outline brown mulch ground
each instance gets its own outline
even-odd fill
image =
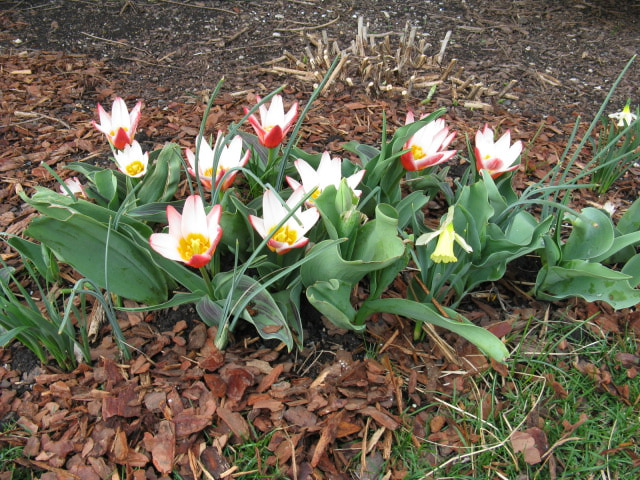
[[[489,402],[493,396],[474,382],[477,373],[491,367],[503,373],[501,365],[491,365],[470,344],[441,331],[442,344],[433,334],[420,343],[412,341],[412,325],[389,315],[372,319],[365,339],[378,346],[378,361],[364,356],[362,342],[346,349],[350,336],[319,326],[306,349],[294,355],[247,333],[223,354],[213,348],[211,332],[192,322],[193,312],[178,310],[168,322],[158,316],[122,315],[121,326],[137,354],[130,363],[122,363],[105,326],[93,351],[95,363],[65,374],[48,365],[25,370],[15,366],[16,349],[0,349],[0,420],[17,420],[17,427],[0,435],[0,443],[24,446],[24,465],[42,472],[41,478],[107,478],[117,466],[126,478],[157,478],[175,470],[184,478],[201,478],[204,470],[217,479],[243,474],[222,455],[225,447],[240,448],[241,440],[272,432],[267,443],[267,465],[256,466],[261,472],[276,464],[290,478],[351,478],[354,471],[362,478],[379,478],[381,465],[388,460],[391,478],[403,478],[406,472],[390,458],[394,430],[407,429],[416,444],[427,441],[440,446],[428,459],[435,466],[466,446],[481,440],[429,407],[437,393],[446,396],[456,392],[475,396],[478,403]],[[65,164],[75,161],[108,162],[108,148],[91,125],[96,101],[108,102],[120,87],[105,63],[81,54],[26,50],[0,54],[3,74],[0,78],[0,227],[4,232],[20,234],[34,213],[14,194],[19,187],[28,192],[36,185],[53,186],[52,179],[40,164],[44,161],[66,177]],[[375,145],[379,139],[383,110],[391,129],[404,123],[406,98],[389,96],[375,100],[347,87],[330,93],[314,106],[303,130],[301,144],[316,151],[327,149],[339,155],[343,141],[354,139]],[[191,147],[204,109],[197,97],[192,103],[174,102],[144,108],[139,138],[148,149],[173,141]],[[521,331],[530,317],[543,317],[547,307],[526,296],[509,278],[494,287],[510,307],[509,314],[483,297],[473,298],[466,307],[469,318],[502,336]],[[450,107],[447,117],[462,139],[487,121],[511,129],[513,136],[528,141],[541,125],[540,121],[504,110],[498,103],[489,111]],[[544,174],[559,157],[572,124],[548,117],[518,179],[521,185]],[[207,124],[210,133],[239,118],[258,90],[237,93],[228,91],[217,100]],[[598,322],[605,331],[628,326],[640,334],[640,316],[635,312],[613,312],[603,307]],[[611,198],[581,197],[580,201],[602,203],[609,198],[623,207],[637,192],[634,170]],[[603,388],[625,401],[625,392],[595,366],[583,366]],[[557,305],[575,318],[588,318],[596,307],[580,301]],[[286,91],[287,99],[307,100],[311,86],[293,83]],[[3,246],[2,257],[10,263],[16,260],[15,254]],[[264,74],[264,85],[278,84],[278,76]],[[482,410],[498,416],[504,404]],[[393,289],[401,293],[405,288],[399,279]],[[450,104],[446,94],[433,103]],[[563,396],[562,386],[553,386]]]

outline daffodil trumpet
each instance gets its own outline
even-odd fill
[[[473,251],[471,247],[462,236],[455,232],[453,223],[454,215],[454,206],[450,206],[441,227],[436,231],[423,234],[416,241],[416,245],[425,245],[437,237],[437,243],[435,249],[429,258],[435,263],[448,263],[457,262],[458,260],[454,252],[454,243],[457,243],[465,252],[470,253]]]

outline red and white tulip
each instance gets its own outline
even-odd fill
[[[152,234],[149,240],[151,246],[156,252],[169,259],[182,262],[190,266],[197,268],[203,267],[209,263],[222,236],[222,229],[219,225],[222,211],[219,204],[215,205],[207,215],[201,197],[197,195],[192,195],[186,198],[182,214],[178,213],[172,205],[167,206],[168,233],[158,233]]]
[[[286,202],[286,207],[272,190],[266,189],[263,195],[263,219],[250,214],[249,219],[251,224],[262,238],[269,238],[267,245],[269,249],[279,254],[284,254],[295,248],[305,247],[309,240],[305,235],[315,224],[319,218],[318,210],[313,208],[303,211],[299,208],[274,232],[279,223],[289,215],[290,211],[304,196],[302,189],[296,189]]]

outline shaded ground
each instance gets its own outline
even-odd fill
[[[379,46],[388,34],[393,57],[407,24],[417,27],[414,46],[423,41],[427,58],[438,54],[448,31],[452,32],[440,63],[430,62],[418,69],[403,66],[393,73],[393,60],[365,81],[360,57],[351,51],[352,60],[312,112],[301,136],[305,148],[341,153],[341,142],[354,139],[375,144],[381,132],[381,112],[386,111],[391,128],[403,124],[407,108],[426,111],[436,105],[449,106],[448,117],[462,138],[487,121],[511,129],[515,137],[530,140],[545,119],[543,130],[530,154],[527,172],[535,177],[559,156],[576,115],[594,115],[619,71],[638,48],[640,31],[637,2],[465,1],[432,2],[311,0],[178,2],[141,0],[101,2],[53,0],[2,2],[0,52],[3,73],[0,106],[0,226],[8,233],[20,233],[32,214],[14,193],[52,180],[39,163],[45,161],[62,173],[70,160],[107,161],[108,153],[100,135],[91,126],[96,101],[108,102],[115,94],[145,101],[140,139],[150,148],[170,140],[191,147],[203,110],[202,99],[223,75],[227,82],[207,124],[211,132],[241,117],[243,105],[287,81],[286,99],[305,101],[317,80],[309,60],[317,56],[319,44],[347,49],[356,36],[359,16]],[[122,318],[122,324],[132,345],[142,352],[131,365],[120,365],[106,328],[94,351],[96,365],[65,374],[48,367],[18,368],[11,350],[2,350],[0,413],[4,419],[21,418],[20,425],[2,440],[25,446],[25,464],[48,471],[47,478],[65,478],[62,469],[88,479],[106,476],[118,464],[129,474],[153,477],[173,467],[186,479],[195,474],[194,457],[216,478],[234,467],[219,452],[243,438],[277,430],[268,442],[269,460],[292,478],[352,478],[346,471],[365,471],[357,456],[374,433],[380,443],[365,457],[373,466],[388,458],[388,445],[397,429],[409,429],[415,442],[428,441],[440,446],[427,460],[436,466],[479,439],[471,432],[461,433],[451,419],[439,418],[429,406],[436,392],[447,396],[457,392],[476,395],[478,403],[491,400],[486,391],[474,391],[473,373],[491,367],[467,342],[443,333],[450,350],[433,335],[418,343],[410,341],[412,327],[393,317],[372,320],[366,341],[379,347],[378,360],[363,359],[363,347],[352,347],[322,324],[313,325],[307,350],[293,356],[247,336],[222,356],[212,348],[210,335],[201,327],[187,328],[193,312],[180,311],[167,323],[154,316]],[[548,305],[533,301],[516,286],[528,265],[494,287],[502,303],[478,296],[465,305],[468,317],[502,335],[521,333],[529,317],[543,317]],[[629,97],[637,103],[640,68],[636,61],[616,93],[611,110],[618,110]],[[637,312],[604,312],[599,328],[640,329]],[[576,370],[594,375],[595,383],[626,403],[625,389],[592,364]],[[637,195],[635,169],[610,199],[621,206]],[[409,88],[411,75],[440,82],[430,105],[420,106],[431,86]],[[580,302],[557,306],[578,319],[592,315],[595,307]],[[402,466],[389,463],[394,478],[403,478]],[[16,260],[8,250],[2,250],[5,260]],[[581,201],[604,202],[607,198],[586,198]],[[420,53],[410,48],[412,61]],[[39,434],[25,436],[24,428]]]

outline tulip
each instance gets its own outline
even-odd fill
[[[608,117],[617,120],[617,127],[624,127],[630,124],[637,119],[637,115],[630,111],[630,105],[627,103],[621,112],[617,112],[612,114],[609,114]]]
[[[77,177],[72,177],[63,181],[66,186],[66,190],[61,184],[60,188],[60,192],[64,195],[68,195],[69,190],[73,196],[78,195],[86,198],[86,194],[84,190],[84,187],[78,179]]]
[[[142,176],[146,173],[148,164],[149,156],[148,152],[143,153],[140,145],[135,139],[131,145],[126,145],[122,151],[115,151],[114,155],[116,164],[119,170],[123,173],[131,177],[137,178]]]
[[[263,195],[263,219],[249,214],[249,221],[262,238],[269,238],[267,245],[269,249],[279,254],[284,254],[294,248],[304,247],[310,240],[304,236],[315,224],[319,217],[318,210],[314,208],[303,211],[299,207],[274,234],[275,228],[288,216],[291,210],[304,196],[302,189],[295,190],[284,205],[272,190],[266,189]]]
[[[166,210],[168,222],[168,233],[158,233],[152,234],[149,240],[151,248],[168,259],[182,262],[197,269],[203,267],[209,263],[222,235],[222,230],[219,224],[221,216],[221,206],[217,203],[207,215],[201,198],[197,195],[190,195],[185,202],[182,215],[172,206],[168,205]]]
[[[291,177],[287,177],[287,181],[293,190],[301,187],[305,194],[314,191],[310,199],[309,205],[313,204],[312,200],[318,197],[327,186],[334,185],[338,190],[342,177],[341,168],[342,160],[337,157],[331,158],[329,152],[324,152],[322,156],[317,170],[314,170],[307,162],[302,159],[297,159],[294,164],[301,178],[301,184]],[[347,184],[351,189],[356,197],[360,197],[361,191],[355,189],[365,175],[365,170],[360,170],[346,179]]]
[[[417,171],[440,164],[450,159],[456,154],[457,150],[445,150],[456,136],[455,132],[449,134],[449,129],[443,119],[437,119],[428,123],[415,133],[405,144],[403,148],[410,150],[401,155],[401,162],[404,168],[409,171]],[[407,115],[406,124],[414,123],[414,116],[411,111]]]
[[[260,122],[253,113],[247,118],[253,127],[262,145],[268,148],[274,148],[280,145],[293,124],[298,113],[298,104],[296,101],[285,115],[284,110],[282,97],[276,94],[272,99],[269,109],[263,104],[259,106]],[[245,107],[245,115],[249,110]],[[259,95],[256,100],[260,101]]]
[[[473,250],[467,243],[462,236],[455,232],[453,223],[454,213],[454,206],[450,206],[441,228],[433,232],[422,234],[416,241],[416,245],[425,245],[435,238],[439,238],[435,249],[430,258],[435,263],[447,263],[456,262],[457,258],[453,252],[454,242],[459,244],[467,253],[471,253]]]
[[[122,98],[118,97],[113,102],[111,115],[106,112],[100,104],[98,104],[98,110],[100,121],[100,125],[93,121],[93,125],[107,136],[110,143],[118,150],[122,150],[128,145],[132,144],[137,126],[141,115],[142,102],[138,102],[129,114],[125,103]]]
[[[483,129],[477,131],[475,139],[475,146],[476,166],[478,171],[483,170],[487,170],[493,179],[506,172],[517,169],[519,165],[515,163],[518,159],[523,147],[521,142],[518,141],[511,145],[510,132],[508,131],[496,142],[494,142],[494,132],[486,123]]]
[[[250,151],[248,150],[242,156],[242,139],[238,136],[234,137],[232,141],[228,145],[220,146],[223,140],[223,136],[220,130],[213,149],[202,137],[198,137],[196,144],[200,143],[198,158],[198,175],[203,185],[207,188],[212,189],[212,182],[215,151],[219,151],[219,156],[214,183],[216,188],[228,170],[235,168],[243,167],[249,160]],[[195,177],[196,161],[195,155],[191,150],[187,149],[186,154],[190,166],[188,169],[189,173]],[[221,187],[223,191],[231,186],[235,178],[237,171],[233,170],[225,179]]]

